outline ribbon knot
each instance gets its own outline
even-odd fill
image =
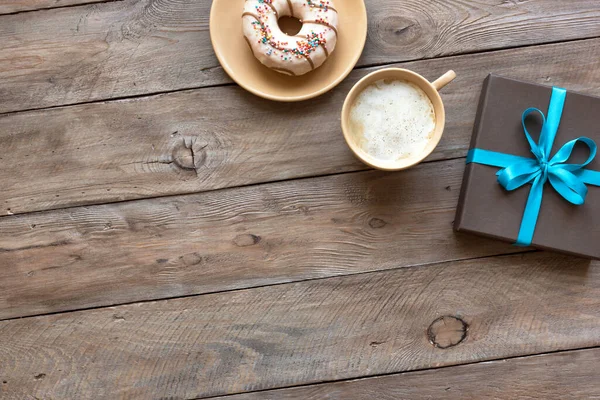
[[[547,181],[548,177],[548,170],[549,166],[548,162],[541,160],[543,161],[538,161],[540,162],[540,166],[542,173],[542,181],[545,183]]]
[[[585,183],[600,186],[600,172],[584,169],[591,162],[597,154],[597,147],[594,141],[583,136],[570,141],[561,147],[550,160],[550,155],[559,126],[566,97],[566,89],[553,88],[547,118],[541,110],[534,108],[529,108],[522,113],[522,124],[525,136],[535,158],[529,158],[479,149],[471,149],[467,157],[467,163],[473,162],[503,168],[496,173],[499,184],[509,191],[515,190],[527,184],[532,186],[527,202],[516,244],[526,246],[531,244],[540,210],[544,185],[548,182],[565,199],[575,205],[583,205],[588,191]],[[526,118],[533,113],[539,114],[542,119],[542,128],[537,144],[532,138],[525,125]],[[588,159],[583,163],[567,163],[577,143],[581,143],[587,146],[590,152]]]

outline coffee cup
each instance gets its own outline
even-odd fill
[[[422,76],[412,71],[399,68],[385,68],[369,74],[356,83],[347,96],[342,109],[341,120],[342,129],[346,142],[355,155],[364,163],[374,168],[389,171],[403,170],[417,164],[430,155],[440,141],[445,126],[445,112],[443,103],[438,91],[454,79],[456,75],[452,69],[433,82],[430,82]],[[382,158],[370,153],[365,148],[365,138],[364,134],[351,119],[351,112],[358,98],[364,90],[379,82],[401,82],[415,88],[420,94],[424,93],[428,100],[429,108],[433,110],[429,117],[421,116],[410,120],[423,121],[430,117],[432,127],[423,144],[422,148],[396,158]]]

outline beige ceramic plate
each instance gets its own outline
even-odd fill
[[[244,0],[213,0],[210,17],[210,35],[214,50],[222,66],[232,79],[245,89],[259,96],[272,100],[288,102],[305,100],[323,94],[337,85],[350,73],[361,55],[367,35],[367,15],[363,0],[335,0],[335,6],[339,13],[338,40],[334,51],[325,63],[314,71],[298,77],[287,76],[273,71],[263,65],[255,58],[243,37],[242,28],[242,16]]]

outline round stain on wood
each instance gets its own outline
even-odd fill
[[[460,318],[452,316],[442,316],[433,321],[427,330],[427,335],[430,343],[434,346],[441,349],[446,349],[457,345],[464,341],[467,335],[468,329],[468,324]]]

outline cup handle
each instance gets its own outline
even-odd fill
[[[440,90],[449,83],[456,78],[456,73],[452,70],[450,70],[444,74],[432,83],[432,84],[438,92]]]

